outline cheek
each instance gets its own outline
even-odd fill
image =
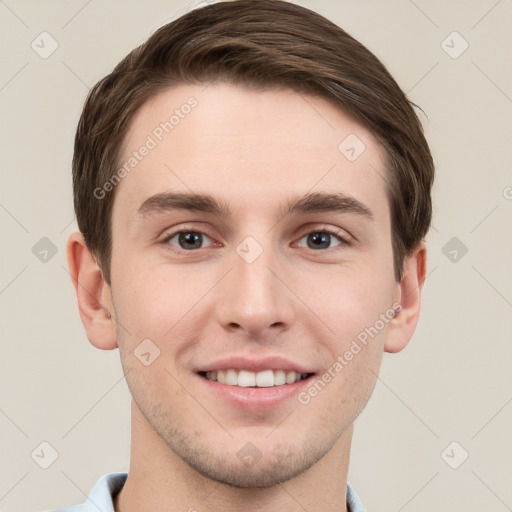
[[[134,339],[150,338],[161,339],[167,336],[194,306],[204,292],[202,287],[182,271],[172,273],[168,271],[164,273],[151,269],[145,270],[139,269],[130,271],[131,277],[121,280],[122,284],[116,291],[116,310],[121,321],[126,323],[126,329]]]
[[[158,422],[161,417],[176,410],[181,411],[185,403],[190,402],[190,397],[180,383],[183,377],[162,357],[158,357],[148,365],[144,364],[136,357],[132,351],[121,351],[121,360],[128,387],[132,396],[138,407],[153,423]]]
[[[394,288],[392,283],[384,269],[352,268],[348,271],[344,269],[336,269],[318,279],[315,284],[304,287],[302,296],[307,297],[307,304],[311,310],[315,312],[318,319],[318,325],[324,328],[326,333],[330,332],[337,352],[344,351],[351,341],[359,337],[364,341],[366,331],[377,323],[378,332],[385,330],[381,320],[391,306]],[[390,320],[386,318],[386,324]]]

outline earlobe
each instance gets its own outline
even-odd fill
[[[93,257],[84,240],[82,233],[76,231],[70,235],[67,244],[67,259],[72,280],[77,298],[80,316],[89,340],[95,347],[106,350],[117,348],[117,339],[114,321],[111,317],[112,306],[110,288],[105,281],[101,270]]]
[[[384,351],[393,353],[401,351],[409,342],[416,328],[419,317],[421,304],[421,294],[425,280],[426,274],[426,246],[424,242],[421,242],[413,253],[404,261],[404,273],[401,281],[397,286],[397,292],[398,296],[397,301],[401,305],[399,313],[389,322]]]

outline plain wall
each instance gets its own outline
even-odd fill
[[[512,160],[511,155],[512,99],[512,3],[508,1],[350,1],[306,0],[297,2],[330,18],[372,50],[386,65],[411,100],[426,112],[420,115],[436,162],[433,227],[427,238],[428,271],[419,326],[409,346],[400,354],[386,354],[372,399],[356,422],[349,477],[369,511],[500,512],[512,508],[512,379],[511,375],[512,279]],[[177,1],[8,1],[0,3],[2,65],[0,70],[1,152],[0,222],[2,227],[0,291],[1,322],[0,425],[0,510],[6,512],[50,510],[82,502],[102,473],[128,470],[130,433],[130,397],[120,366],[118,351],[104,352],[90,346],[81,323],[65,257],[66,238],[77,228],[72,205],[71,164],[74,133],[87,90],[114,67],[121,58],[163,24],[185,13],[195,2]],[[30,456],[45,440],[58,452],[58,459],[44,470]],[[46,51],[51,48],[49,36],[39,36],[45,30],[59,45],[49,58],[42,58],[30,45],[44,37]],[[464,449],[470,456],[457,470],[450,467],[460,461]],[[40,260],[42,250],[49,250],[46,262]],[[456,59],[465,42],[470,46]]]

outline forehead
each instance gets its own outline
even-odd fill
[[[338,192],[354,197],[376,209],[385,208],[384,167],[385,156],[381,146],[367,129],[326,100],[298,93],[289,89],[251,90],[225,83],[205,85],[179,85],[161,92],[147,101],[133,118],[119,163],[123,176],[117,185],[114,214],[119,207],[128,215],[135,214],[145,200],[156,194],[172,191],[207,193],[216,197],[234,213],[270,214],[275,209],[281,210],[288,197],[298,197],[309,192]]]

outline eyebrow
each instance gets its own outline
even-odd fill
[[[147,217],[176,210],[198,211],[228,217],[232,214],[227,204],[208,194],[185,192],[167,192],[154,195],[146,199],[137,210],[137,214],[141,217]],[[329,212],[352,213],[374,220],[374,216],[371,210],[361,202],[353,197],[340,193],[315,192],[291,198],[286,202],[285,209],[281,208],[281,213],[285,215],[296,213]]]

